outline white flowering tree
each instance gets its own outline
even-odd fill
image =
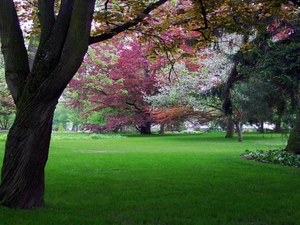
[[[185,107],[194,109],[195,114],[199,115],[199,111],[203,117],[205,112],[214,115],[207,117],[212,119],[223,115],[222,108],[222,99],[212,98],[208,97],[209,90],[222,84],[226,83],[229,75],[233,70],[234,64],[230,57],[240,49],[242,42],[242,36],[234,34],[225,34],[220,36],[220,38],[212,47],[203,48],[198,51],[193,56],[189,55],[189,58],[175,61],[172,66],[166,67],[157,75],[157,83],[158,93],[151,96],[145,96],[146,101],[150,102],[153,108],[160,108]]]

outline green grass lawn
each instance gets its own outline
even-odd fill
[[[174,134],[145,136],[139,135],[127,135],[124,139],[117,136],[104,139],[93,139],[79,140],[84,134],[73,134],[73,140],[67,140],[55,134],[51,143],[50,154],[46,169],[46,207],[38,210],[22,211],[0,207],[0,225],[44,225],[48,224],[61,225],[79,225],[124,224],[128,225],[151,224],[157,225],[162,224],[174,225],[179,224],[212,225],[216,224],[227,225],[233,224],[250,225],[293,225],[300,224],[300,214],[299,210],[300,198],[300,169],[286,166],[259,163],[243,159],[239,156],[247,149],[252,150],[262,149],[266,150],[284,147],[287,140],[280,135],[270,134],[245,134],[243,143],[237,142],[237,138],[231,139],[224,139],[224,133],[206,133],[204,134]],[[3,160],[4,142],[0,143],[0,160]]]

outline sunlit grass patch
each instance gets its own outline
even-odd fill
[[[7,138],[7,132],[0,132],[0,142],[5,142]]]

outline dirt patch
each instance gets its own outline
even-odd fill
[[[244,154],[241,154],[240,157],[247,160],[251,160],[254,161],[254,159],[253,158],[249,156],[245,156]]]

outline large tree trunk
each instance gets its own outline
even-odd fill
[[[298,112],[296,117],[296,121],[293,128],[290,133],[290,134],[286,148],[287,151],[293,154],[300,154],[300,107],[298,107]]]
[[[17,111],[14,123],[9,132],[6,144],[5,154],[3,163],[0,190],[0,204],[10,207],[25,209],[44,206],[44,170],[47,160],[51,135],[53,115],[57,101],[65,87],[75,74],[79,67],[87,50],[89,43],[90,29],[94,6],[94,0],[86,1],[71,0],[62,4],[56,20],[54,13],[54,1],[39,1],[39,10],[41,31],[40,43],[31,70],[29,68],[28,55],[25,47],[14,4],[12,0],[6,0],[0,4],[0,33],[3,53],[5,60],[5,74],[8,87],[16,104]]]
[[[151,124],[152,123],[148,122],[147,123],[141,126],[140,126],[139,130],[141,134],[151,134]]]
[[[232,116],[229,116],[228,119],[227,130],[225,138],[233,138],[234,134],[234,123],[232,119]]]
[[[26,106],[18,111],[15,121],[9,132],[6,144],[6,148],[3,166],[2,169],[2,182],[0,188],[0,195],[1,203],[5,206],[24,209],[35,207],[40,207],[44,205],[44,170],[48,156],[49,147],[52,128],[52,122],[56,101],[50,102],[40,102]]]

